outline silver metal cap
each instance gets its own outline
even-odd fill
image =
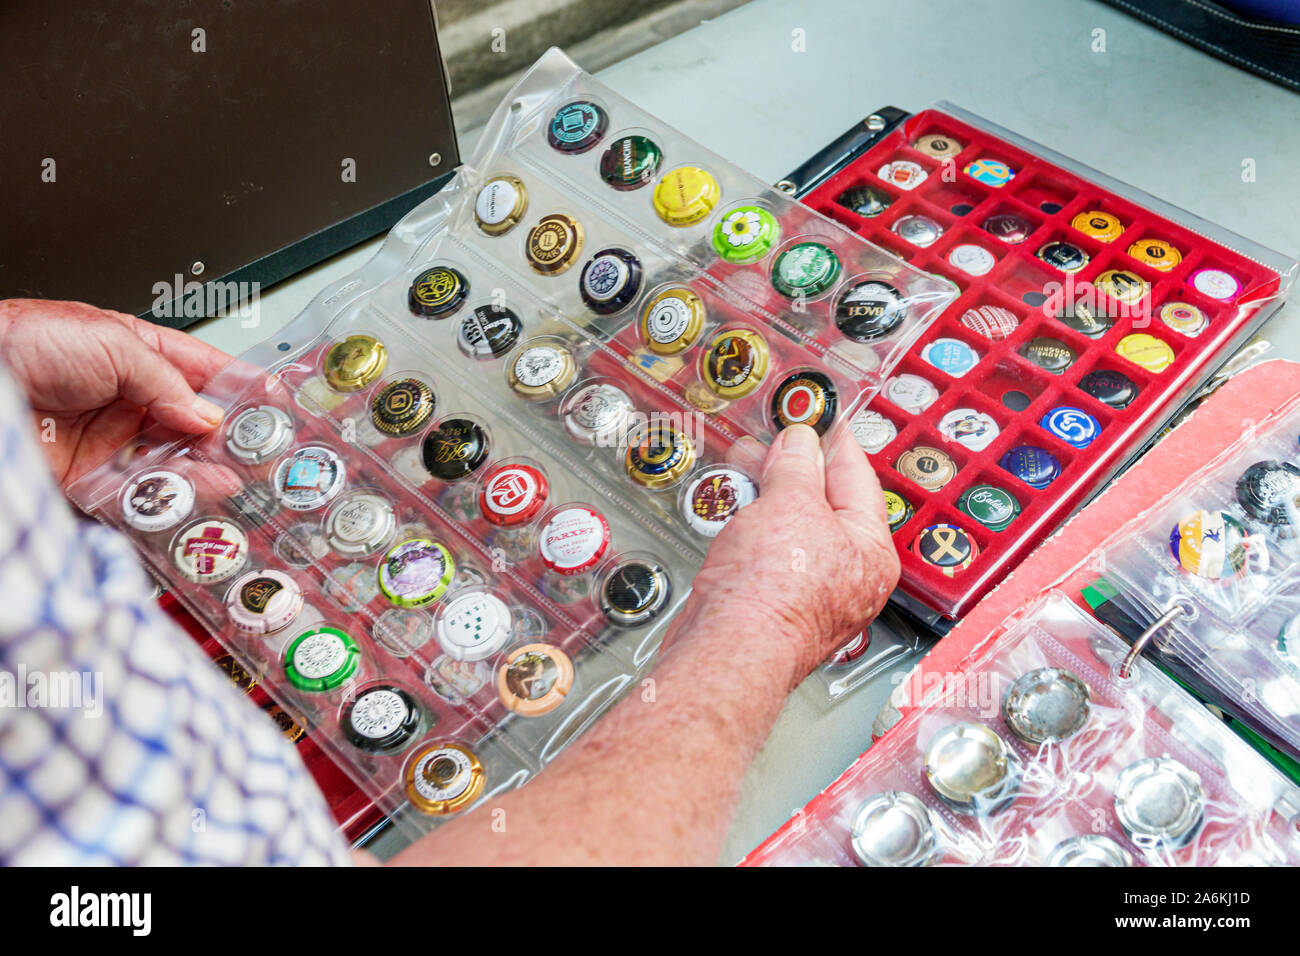
[[[345,495],[332,506],[326,519],[325,529],[327,540],[331,548],[343,556],[358,557],[372,554],[382,549],[393,537],[396,527],[396,517],[392,504],[381,495],[370,491],[356,491]]]
[[[243,409],[228,424],[226,430],[226,447],[233,458],[248,464],[261,464],[277,456],[287,448],[293,439],[293,424],[289,414],[274,406],[264,405]]]
[[[1117,817],[1124,830],[1138,846],[1149,847],[1158,845],[1174,848],[1187,844],[1197,834],[1203,821],[1205,799],[1199,776],[1180,762],[1168,757],[1143,759],[1127,766],[1120,773],[1116,783],[1114,803]]]
[[[1057,668],[1040,668],[1021,675],[1009,688],[1003,706],[1003,716],[1008,727],[1017,738],[1031,745],[1060,742],[1079,732],[1087,722],[1090,711],[1090,693],[1086,684],[1071,672]]]
[[[1129,852],[1109,837],[1098,834],[1086,834],[1064,840],[1055,846],[1049,855],[1047,865],[1054,867],[1128,867],[1132,865],[1132,857]]]
[[[937,794],[957,812],[985,815],[996,813],[1010,805],[1017,795],[1019,773],[1014,754],[1000,736],[984,724],[964,720],[935,734],[926,752],[925,777]]]
[[[933,861],[938,853],[938,843],[929,812],[923,803],[913,795],[900,791],[889,791],[874,795],[861,804],[855,812],[852,825],[851,846],[859,861],[865,866],[924,866]]]

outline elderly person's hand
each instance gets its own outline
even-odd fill
[[[738,642],[746,626],[782,629],[794,662],[796,683],[862,629],[882,608],[899,577],[899,560],[891,539],[881,487],[864,454],[845,428],[826,459],[818,435],[806,425],[793,425],[780,433],[762,459],[760,447],[742,442],[733,450],[732,460],[758,470],[759,500],[737,513],[713,544],[693,587],[708,605],[730,607],[736,616]]]
[[[0,353],[32,407],[38,432],[57,481],[66,486],[99,464],[140,430],[147,418],[185,433],[207,433],[221,421],[223,410],[195,394],[230,360],[226,354],[180,331],[160,327],[134,317],[75,302],[11,299],[0,301]]]

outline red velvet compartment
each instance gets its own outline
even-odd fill
[[[878,397],[870,405],[897,425],[899,436],[872,459],[884,486],[905,496],[916,513],[895,532],[905,593],[948,617],[960,617],[1117,471],[1202,376],[1223,359],[1256,314],[1280,290],[1280,275],[1258,263],[941,111],[929,110],[916,115],[805,197],[803,202],[917,266],[956,281],[962,293],[915,345],[893,374],[918,373],[941,390],[939,401],[915,416]],[[1077,294],[1085,294],[1092,280],[1110,268],[1133,271],[1151,283],[1150,291],[1129,315],[1112,300],[1101,299],[1121,313],[1110,330],[1096,340],[1077,333],[1055,318],[1047,296],[1073,280]],[[981,547],[970,567],[949,576],[920,560],[908,547],[925,527],[944,522],[962,526]],[[982,481],[1003,487],[1019,500],[1023,511],[1004,531],[993,532],[956,509],[961,492]],[[957,476],[936,493],[923,490],[894,469],[898,456],[918,444],[945,450],[959,466]],[[978,453],[942,437],[936,427],[945,413],[964,406],[991,414],[1002,430],[992,444]],[[1006,451],[1023,443],[1049,450],[1061,462],[1061,473],[1046,489],[1035,490],[998,465]],[[1083,409],[1100,421],[1102,432],[1085,450],[1071,447],[1039,426],[1044,413],[1062,404]],[[1097,367],[1120,370],[1142,389],[1126,409],[1110,409],[1076,387],[1078,380]],[[979,363],[962,378],[952,378],[920,358],[925,345],[939,337],[959,338],[980,352]],[[1172,347],[1176,358],[1162,373],[1149,372],[1116,353],[1116,343],[1135,330],[1152,334]],[[959,317],[970,307],[994,304],[1014,312],[1022,323],[1006,341],[993,342],[959,324]],[[1049,374],[1018,353],[1020,346],[1038,335],[1063,340],[1077,356],[1062,375]],[[1170,301],[1185,301],[1203,309],[1211,323],[1198,337],[1188,339],[1159,320],[1159,306]],[[1072,277],[1034,256],[1045,243],[1062,238],[1086,250],[1091,261]],[[1155,238],[1172,243],[1183,254],[1180,264],[1163,273],[1126,254],[1136,240]],[[920,213],[940,222],[945,231],[933,245],[920,249],[889,230],[900,217]],[[836,200],[849,188],[867,184],[890,195],[894,202],[877,218],[863,218]],[[1190,276],[1201,268],[1223,269],[1240,281],[1239,293],[1228,301],[1214,300],[1192,289]],[[1119,217],[1125,231],[1108,244],[1071,228],[1071,220],[1081,212],[1099,209]],[[1011,211],[1030,222],[1034,232],[1021,244],[1006,244],[980,228],[988,215]],[[998,263],[984,276],[972,276],[947,262],[948,251],[964,242],[978,245],[995,255]],[[912,190],[901,190],[879,178],[879,168],[896,159],[919,163],[929,175]],[[966,165],[982,157],[1006,162],[1016,175],[1001,187],[988,186],[964,172]],[[964,145],[950,165],[911,148],[919,136],[940,132]],[[1002,404],[1001,395],[1013,386],[1031,397],[1028,407],[1018,413]]]

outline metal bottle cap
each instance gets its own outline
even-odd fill
[[[1192,286],[1199,292],[1211,298],[1219,300],[1229,300],[1235,297],[1241,290],[1241,286],[1237,279],[1228,273],[1221,270],[1210,268],[1204,268],[1193,273],[1190,279]]]
[[[342,457],[325,446],[309,445],[295,450],[280,460],[275,468],[272,483],[275,498],[284,506],[295,511],[309,511],[322,507],[340,493],[346,482],[346,466]]]
[[[895,464],[896,470],[907,478],[928,491],[939,491],[956,475],[958,469],[955,461],[944,451],[928,446],[916,446],[901,454]]]
[[[640,291],[644,271],[639,259],[627,250],[614,247],[599,251],[583,266],[579,281],[580,294],[586,306],[592,311],[600,315],[613,315],[630,305]]]
[[[678,354],[691,346],[699,336],[705,322],[705,307],[700,297],[689,288],[675,287],[659,292],[643,308],[640,321],[641,338],[646,347],[653,353],[666,356]]]
[[[179,532],[172,543],[173,562],[183,577],[200,584],[209,584],[223,581],[238,572],[247,562],[248,540],[244,531],[232,522],[218,518],[206,518],[192,523]]]
[[[413,696],[401,687],[391,684],[382,684],[364,689],[344,707],[340,721],[344,737],[357,748],[368,753],[393,753],[401,750],[419,733],[424,723],[423,710]]]
[[[959,320],[963,326],[974,331],[994,341],[1006,340],[1020,324],[1018,317],[1011,311],[996,305],[984,305],[968,309],[962,314]]]
[[[404,774],[406,795],[412,806],[423,813],[436,816],[448,815],[459,811],[474,803],[481,795],[485,786],[486,772],[480,759],[469,749],[459,744],[448,742],[437,742],[424,747],[411,756]]]
[[[625,471],[634,482],[646,488],[661,489],[674,485],[690,471],[696,460],[695,444],[682,432],[663,422],[656,421],[648,424],[631,436],[624,457]]]
[[[1087,411],[1072,406],[1057,406],[1046,413],[1040,421],[1040,426],[1058,438],[1076,448],[1082,449],[1088,447],[1101,433],[1102,428],[1099,421]]]
[[[1117,818],[1125,831],[1136,844],[1143,847],[1162,846],[1176,848],[1185,845],[1195,837],[1203,822],[1205,800],[1199,776],[1180,762],[1167,757],[1142,759],[1124,768],[1116,780],[1114,803]]]
[[[869,627],[864,629],[843,645],[827,659],[826,663],[831,666],[844,666],[855,661],[862,656],[871,644],[871,632]]]
[[[1072,228],[1101,242],[1108,243],[1113,241],[1121,235],[1124,230],[1124,226],[1116,216],[1099,210],[1090,210],[1077,214],[1071,221]]]
[[[1095,369],[1079,380],[1078,387],[1083,391],[1109,407],[1119,409],[1127,407],[1137,395],[1139,390],[1136,384],[1121,372],[1110,369]]]
[[[496,236],[505,234],[522,220],[528,206],[528,194],[525,184],[515,176],[501,175],[489,179],[481,188],[475,201],[475,219],[480,230],[489,235]]]
[[[978,158],[964,167],[964,172],[973,179],[986,185],[998,188],[1002,187],[1015,176],[1015,171],[1004,162],[989,158]]]
[[[1209,319],[1203,311],[1190,303],[1182,302],[1167,302],[1159,309],[1159,316],[1162,322],[1172,329],[1190,338],[1200,335],[1209,325]]]
[[[536,271],[545,275],[557,275],[567,270],[577,259],[583,246],[584,234],[582,225],[575,219],[563,214],[555,213],[543,217],[528,234],[526,245],[527,258],[530,266]]]
[[[855,414],[849,426],[854,437],[866,453],[870,455],[878,454],[898,436],[897,428],[892,421],[877,411],[864,407]]]
[[[1077,273],[1086,267],[1090,261],[1090,257],[1084,249],[1072,243],[1062,240],[1054,240],[1043,245],[1036,251],[1036,257],[1060,270],[1069,274]]]
[[[1172,528],[1169,539],[1170,553],[1183,570],[1207,579],[1229,581],[1245,569],[1249,551],[1245,526],[1229,511],[1199,509],[1185,515]]]
[[[1250,517],[1289,535],[1293,526],[1300,522],[1300,468],[1290,462],[1275,460],[1264,460],[1250,464],[1239,477],[1235,486],[1236,500]]]
[[[360,557],[378,552],[391,540],[396,528],[396,516],[392,504],[380,494],[363,490],[349,493],[341,498],[331,507],[325,522],[326,537],[331,549],[346,557]]]
[[[454,268],[443,266],[436,266],[423,271],[413,280],[408,293],[409,307],[414,314],[430,318],[440,318],[455,312],[464,302],[469,292],[469,282],[463,274]]]
[[[487,521],[500,527],[515,527],[527,524],[541,511],[547,501],[549,490],[547,479],[540,469],[527,464],[517,463],[505,463],[494,468],[484,477],[482,490],[480,494],[480,510]]]
[[[574,668],[570,658],[559,648],[548,644],[532,643],[511,651],[497,673],[497,685],[498,695],[507,709],[524,717],[537,717],[552,712],[562,704],[574,684]]]
[[[976,409],[962,407],[954,409],[943,416],[938,423],[938,429],[941,435],[950,441],[954,441],[973,451],[979,451],[989,446],[1000,435],[1000,429],[995,419],[991,416]]]
[[[130,527],[147,532],[158,532],[174,527],[189,516],[194,507],[196,496],[193,484],[181,474],[167,469],[155,469],[134,476],[126,487],[121,499],[123,518]]]
[[[888,335],[898,328],[907,315],[907,307],[902,294],[893,284],[880,280],[864,280],[853,284],[838,297],[835,308],[835,320],[837,328],[847,337],[858,342],[870,342]]]
[[[323,625],[308,630],[296,637],[286,652],[285,665],[286,678],[300,690],[319,693],[338,688],[357,672],[360,661],[360,651],[355,641],[344,631],[336,627]]]
[[[1094,339],[1103,337],[1113,326],[1114,319],[1103,305],[1090,303],[1086,296],[1062,304],[1055,312],[1055,317],[1063,324],[1075,331]]]
[[[568,153],[582,153],[592,148],[603,138],[608,126],[608,115],[602,107],[589,101],[575,101],[562,106],[551,119],[547,131],[547,138],[550,145],[556,149]]]
[[[1051,484],[1061,474],[1061,466],[1059,460],[1047,450],[1035,445],[1021,445],[1012,448],[1003,455],[999,461],[999,466],[1012,474],[1031,487],[1041,490]]]
[[[680,503],[680,509],[688,526],[708,538],[716,537],[738,511],[755,501],[758,495],[758,487],[749,476],[735,467],[719,465],[703,469],[684,486]]]
[[[1160,338],[1147,333],[1133,333],[1122,338],[1115,347],[1116,353],[1150,372],[1160,373],[1173,364],[1175,354],[1171,346]]]
[[[471,662],[485,660],[499,653],[509,642],[513,633],[513,615],[511,609],[501,598],[482,586],[470,586],[455,592],[440,609],[435,624],[435,632],[439,643],[446,654],[456,660]]]
[[[233,583],[225,598],[226,612],[236,629],[245,634],[256,635],[270,634],[287,626],[297,618],[303,607],[303,594],[297,582],[282,572],[271,568],[245,573]]]
[[[940,337],[925,345],[921,351],[922,359],[954,378],[963,377],[977,365],[981,355],[970,345],[959,339],[948,337]]]
[[[491,445],[488,433],[484,427],[470,418],[449,418],[441,421],[424,438],[421,449],[422,460],[426,471],[434,477],[444,481],[453,481],[469,476],[488,460]]]
[[[424,607],[436,601],[445,594],[455,574],[455,563],[449,551],[444,545],[426,538],[414,538],[400,542],[385,554],[378,570],[378,584],[381,592],[397,607],[412,608]]]
[[[733,400],[745,397],[757,389],[767,374],[770,361],[770,348],[760,332],[747,329],[728,329],[718,334],[710,344],[702,359],[702,377],[712,392],[724,399]]]
[[[610,545],[611,534],[608,522],[598,510],[580,505],[570,505],[557,510],[547,518],[539,534],[539,551],[543,564],[550,570],[562,575],[579,575],[591,570],[603,559]]]
[[[947,261],[952,265],[971,275],[979,276],[984,275],[991,271],[997,264],[997,259],[992,253],[983,247],[972,243],[958,244],[951,248],[947,256]]]
[[[1018,215],[1012,214],[996,214],[986,219],[982,224],[982,228],[996,238],[1008,244],[1018,244],[1025,241],[1033,231],[1033,226],[1029,221]]]
[[[1101,834],[1085,834],[1064,840],[1055,846],[1048,856],[1047,865],[1054,867],[1132,867],[1132,855],[1108,836]]]
[[[969,567],[980,554],[978,542],[959,526],[946,523],[938,523],[927,527],[917,534],[909,549],[927,564],[937,569],[946,576],[952,577]]]
[[[840,259],[832,249],[820,242],[806,241],[794,244],[779,254],[772,266],[771,281],[777,292],[789,299],[803,298],[808,299],[815,298],[830,289],[838,279],[842,270]]]
[[[350,392],[364,389],[379,377],[387,362],[386,346],[374,336],[363,334],[354,334],[332,346],[324,358],[324,376],[331,387],[338,391]]]
[[[775,426],[780,429],[796,424],[803,424],[812,428],[820,435],[824,435],[833,421],[838,410],[838,392],[829,376],[817,371],[806,370],[792,373],[778,385],[773,394],[770,405],[770,413]]]
[[[913,516],[914,509],[911,503],[902,495],[894,491],[886,490],[884,496],[891,535],[895,532]]]
[[[865,866],[924,866],[933,861],[939,851],[931,817],[925,805],[913,795],[902,791],[889,791],[874,795],[861,804],[855,812],[851,826],[851,846],[859,861]]]
[[[957,812],[983,815],[996,813],[1013,803],[1018,793],[1018,769],[1014,754],[1003,739],[982,723],[963,721],[950,726],[936,734],[926,750],[924,771],[927,780],[939,796]]]
[[[1140,276],[1130,270],[1112,269],[1100,273],[1094,281],[1094,286],[1100,291],[1122,303],[1133,304],[1141,300],[1150,290],[1150,284]]]
[[[958,510],[978,521],[987,528],[994,531],[1003,531],[1021,512],[1021,505],[1014,495],[1002,488],[989,484],[978,484],[966,490],[959,498],[957,504]]]
[[[545,402],[557,398],[573,383],[577,373],[577,365],[571,352],[561,344],[533,341],[537,343],[522,348],[508,368],[509,386],[519,395],[532,402]]]
[[[921,152],[936,158],[943,159],[953,158],[961,152],[964,146],[961,142],[945,134],[931,133],[919,137],[913,144],[913,148]]]
[[[561,416],[568,434],[576,441],[584,445],[609,446],[621,443],[626,435],[634,408],[631,398],[619,386],[606,382],[593,382],[579,388],[566,398],[561,409]]]
[[[891,226],[891,231],[906,241],[916,246],[924,248],[934,244],[944,234],[944,229],[941,224],[928,216],[917,214],[901,216]]]
[[[1161,239],[1139,239],[1127,249],[1128,255],[1159,271],[1165,272],[1173,270],[1182,260],[1182,253],[1170,243]]]
[[[937,388],[927,379],[911,373],[903,373],[894,376],[885,383],[884,396],[889,402],[912,414],[919,414],[935,402],[939,396]]]
[[[598,592],[601,611],[613,626],[625,629],[637,628],[649,623],[663,611],[670,599],[672,591],[670,577],[661,562],[650,556],[623,555],[603,573]]]
[[[652,181],[658,172],[663,154],[657,144],[647,137],[639,135],[625,135],[615,140],[602,154],[599,167],[601,178],[614,189],[626,191],[638,188]]]
[[[294,436],[293,422],[289,415],[277,406],[262,405],[241,410],[227,425],[225,441],[228,452],[239,461],[249,464],[260,464],[275,458],[288,447]]]
[[[1073,364],[1077,357],[1073,349],[1063,341],[1049,336],[1037,336],[1023,344],[1017,352],[1045,371],[1055,375],[1061,374]]]
[[[837,197],[836,202],[841,206],[864,218],[876,218],[885,212],[893,202],[892,197],[884,191],[872,186],[859,185],[851,187]]]
[[[878,170],[878,176],[883,180],[892,185],[904,190],[913,190],[929,176],[926,170],[919,164],[909,160],[896,160],[886,164]]]
[[[653,193],[653,206],[658,216],[669,225],[680,227],[692,225],[706,218],[716,206],[721,196],[721,190],[715,178],[701,167],[685,166],[670,171],[661,178]]]
[[[399,437],[409,435],[421,429],[433,414],[436,402],[432,388],[426,382],[410,377],[391,382],[383,387],[372,399],[370,411],[372,422],[377,429],[385,434]]]
[[[523,323],[515,313],[508,308],[484,305],[476,308],[464,317],[459,327],[457,339],[458,345],[465,354],[475,359],[492,359],[506,354],[516,344],[523,330]]]
[[[1090,711],[1090,693],[1087,684],[1066,669],[1048,667],[1036,669],[1021,675],[1009,688],[1003,704],[1003,716],[1008,727],[1017,738],[1033,746],[1064,741],[1079,732],[1086,725]]]
[[[726,262],[742,264],[755,262],[767,255],[779,240],[780,226],[775,216],[766,208],[756,205],[744,205],[730,210],[715,226],[712,242],[715,252]]]

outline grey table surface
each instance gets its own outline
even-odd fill
[[[775,181],[871,110],[888,104],[913,111],[945,99],[1227,228],[1289,255],[1300,253],[1300,96],[1216,60],[1094,0],[808,0],[757,0],[600,72],[600,78],[622,95],[768,181]],[[750,770],[724,852],[726,861],[736,861],[839,774],[869,744],[872,719],[901,674],[887,674],[831,708],[811,681],[791,696],[771,736]],[[258,327],[244,329],[238,319],[212,320],[195,329],[198,336],[235,354],[279,328],[300,311],[321,287],[363,265],[378,246],[367,242],[262,294]],[[1264,329],[1276,356],[1300,360],[1300,304],[1292,301]]]

